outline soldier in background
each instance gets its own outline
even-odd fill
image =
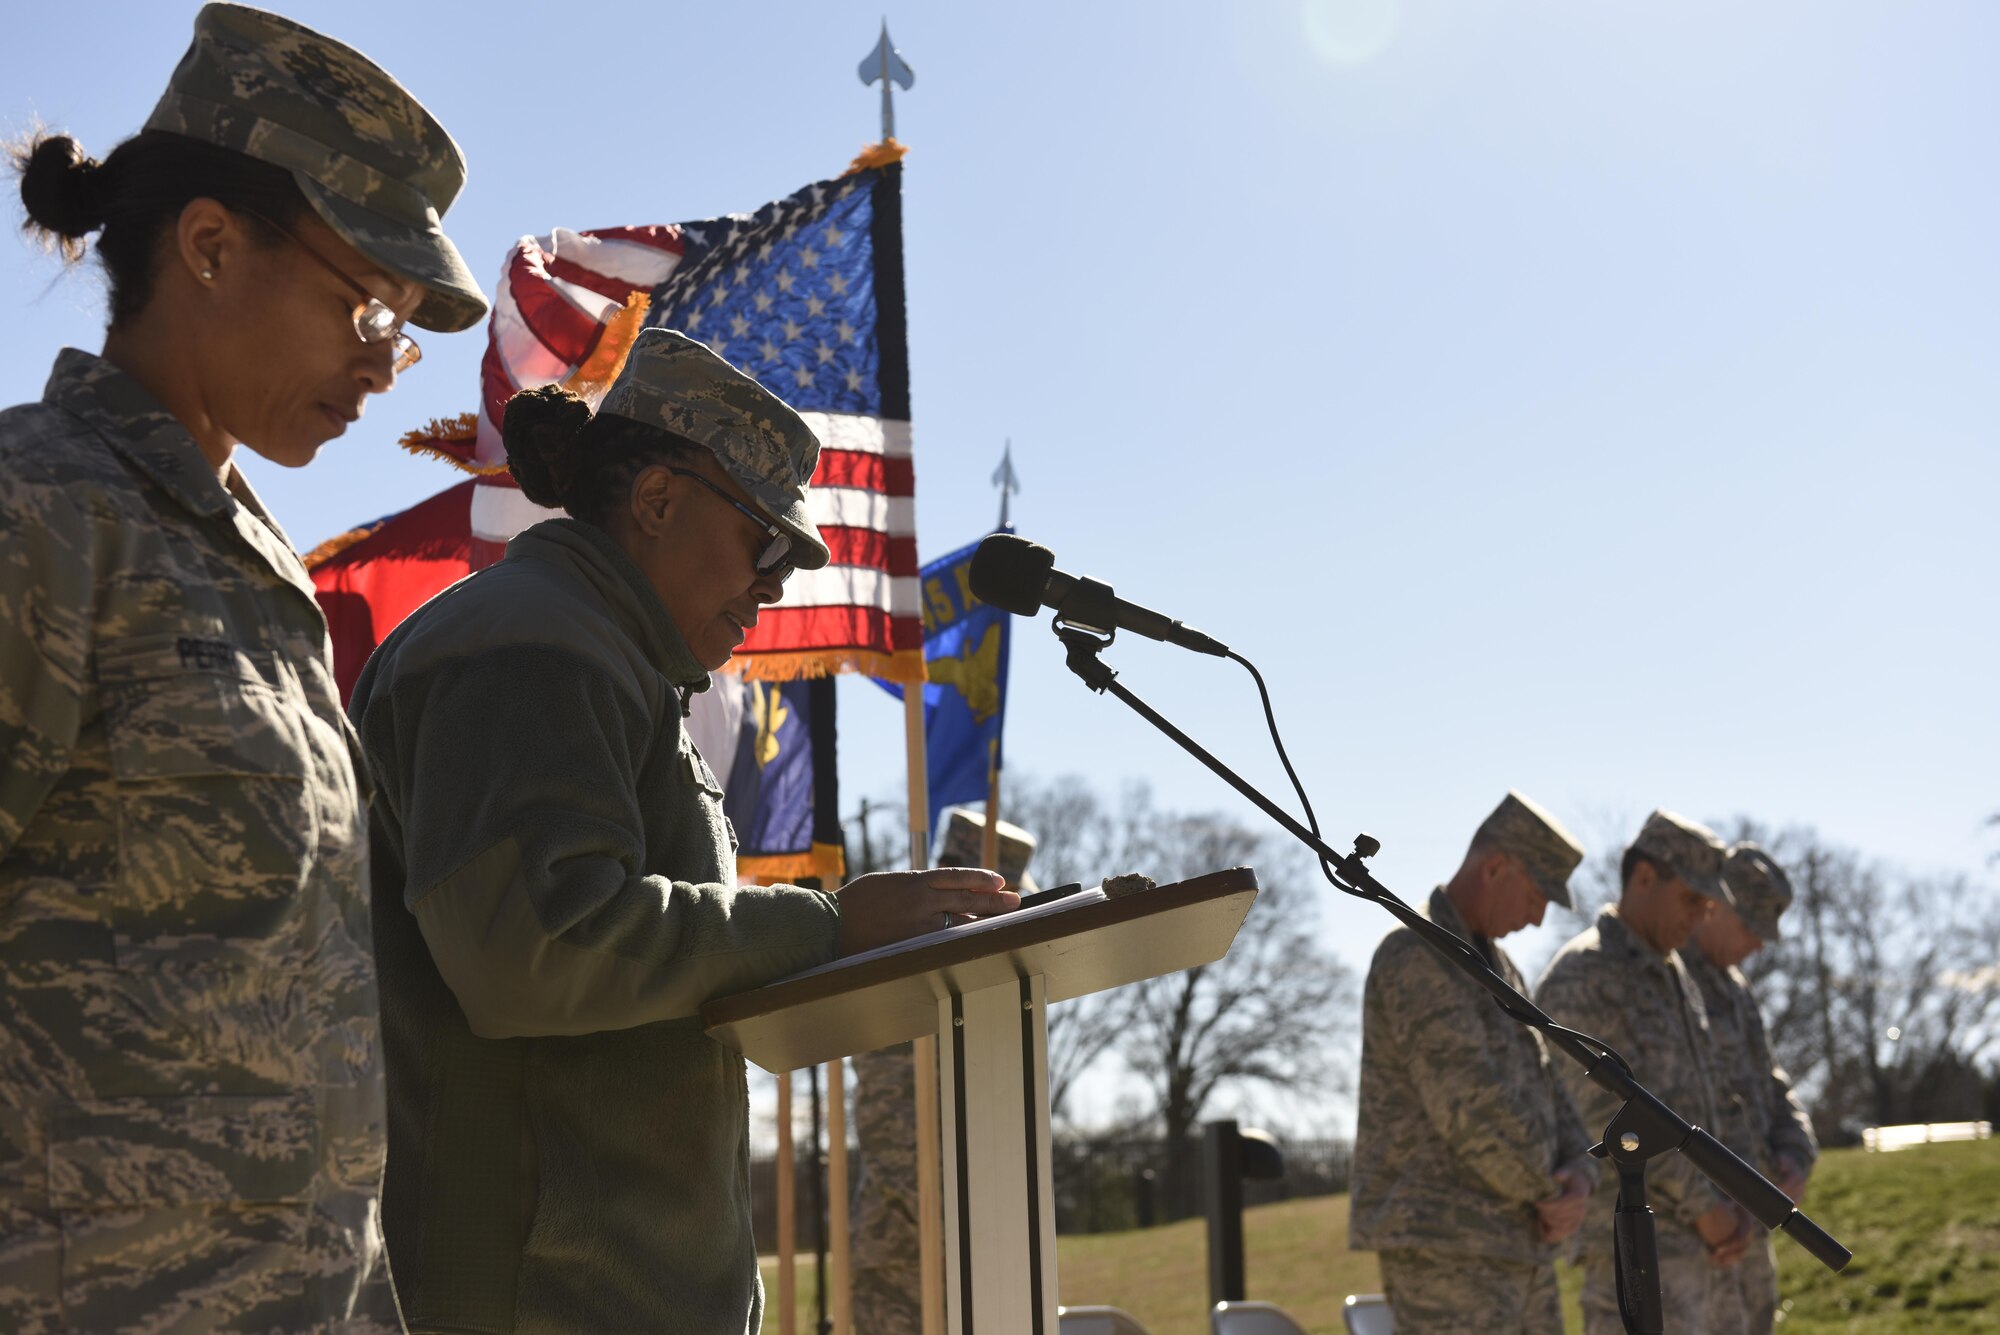
[[[1704,918],[1731,900],[1722,877],[1726,848],[1709,829],[1668,811],[1654,811],[1622,858],[1622,897],[1556,954],[1537,987],[1537,1001],[1558,1023],[1602,1039],[1631,1063],[1634,1077],[1690,1121],[1705,1128],[1717,1125],[1717,1095],[1709,1063],[1711,1036],[1700,990],[1678,952]],[[1655,1214],[1663,1311],[1667,1335],[1694,1335],[1734,1326],[1715,1324],[1717,1308],[1736,1287],[1733,1276],[1724,1284],[1720,1273],[1740,1262],[1749,1238],[1750,1216],[1710,1183],[1684,1155],[1667,1154],[1648,1165],[1648,1201]],[[1603,1173],[1576,1248],[1584,1271],[1582,1301],[1587,1335],[1622,1335],[1611,1230],[1618,1185],[1616,1173]],[[1589,1081],[1580,1067],[1566,1063],[1561,1075],[1587,1125],[1602,1128],[1618,1111],[1619,1100]]]
[[[383,1074],[357,751],[334,687],[326,624],[293,546],[243,478],[239,446],[285,468],[306,465],[418,356],[402,326],[458,331],[482,319],[486,301],[439,224],[467,174],[451,136],[398,82],[355,50],[278,15],[211,3],[143,130],[96,162],[69,135],[36,134],[15,150],[29,233],[76,261],[92,233],[111,299],[103,353],[60,352],[41,401],[0,413],[0,1331],[202,1330],[206,1332],[401,1331],[378,1222],[385,1143]]]
[[[1711,1032],[1711,1069],[1720,1100],[1714,1133],[1724,1145],[1779,1185],[1796,1202],[1801,1200],[1819,1149],[1808,1114],[1793,1093],[1787,1074],[1775,1064],[1756,1001],[1738,965],[1778,936],[1778,920],[1793,899],[1785,872],[1757,844],[1742,842],[1731,846],[1723,872],[1736,906],[1717,908],[1695,931],[1695,949],[1681,952],[1689,972],[1701,990]],[[1774,1252],[1769,1231],[1755,1223],[1743,1262],[1735,1271],[1738,1294],[1723,1284],[1713,1328],[1719,1332],[1769,1332],[1774,1324],[1778,1294]],[[1740,1312],[1741,1325],[1724,1324]]]
[[[851,1238],[852,1306],[855,1330],[873,1335],[917,1335],[921,1328],[920,1218],[916,1164],[917,1133],[915,1068],[910,1043],[854,1056],[857,1169]]]
[[[1397,927],[1377,947],[1366,983],[1359,1119],[1354,1155],[1350,1247],[1379,1251],[1383,1280],[1399,1335],[1538,1335],[1562,1330],[1553,1247],[1579,1227],[1596,1177],[1589,1137],[1555,1075],[1542,1036],[1508,1017],[1481,988],[1406,927]],[[1548,813],[1511,791],[1475,833],[1459,870],[1428,899],[1426,917],[1473,944],[1497,972],[1519,991],[1525,983],[1496,939],[1541,920],[1550,901],[1569,908],[1568,880],[1585,851]]]

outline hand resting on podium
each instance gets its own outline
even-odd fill
[[[836,893],[840,915],[839,954],[849,956],[941,929],[952,915],[983,916],[1008,912],[1019,905],[1019,895],[1007,889],[1000,873],[976,868],[940,868],[931,870],[875,873],[859,876]]]

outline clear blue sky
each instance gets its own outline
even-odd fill
[[[1622,842],[1651,806],[1800,823],[1914,870],[1980,872],[2000,841],[1981,821],[2000,806],[1994,581],[2000,566],[2000,175],[1993,170],[2000,9],[1976,3],[1735,2],[1466,4],[1459,0],[1241,0],[1237,3],[919,5],[888,15],[919,82],[897,110],[908,159],[907,245],[922,552],[942,554],[993,522],[989,475],[1008,436],[1025,483],[1015,517],[1060,560],[1227,639],[1266,667],[1301,768],[1334,832],[1380,836],[1379,874],[1414,899],[1450,871],[1471,829],[1509,785],[1533,794],[1597,843]],[[882,15],[875,3],[459,5],[300,0],[285,11],[362,47],[412,87],[461,140],[473,175],[447,225],[485,281],[519,234],[744,211],[839,169],[877,130],[877,99],[854,76]],[[0,51],[0,118],[15,132],[38,116],[102,151],[141,123],[185,43],[194,4],[74,2],[18,9]],[[406,428],[474,406],[482,335],[426,336],[424,363],[307,473],[251,472],[302,547],[456,480],[393,445]],[[1007,750],[1018,768],[1151,781],[1165,806],[1246,810],[1138,721],[1068,678],[1044,628],[1021,627]],[[35,397],[58,344],[99,345],[99,292],[19,245],[0,268],[0,403]],[[1283,785],[1240,672],[1138,641],[1109,654],[1128,682],[1265,783]],[[842,693],[848,799],[901,787],[898,707],[860,682]],[[1330,941],[1359,967],[1385,920],[1344,903],[1324,915]]]

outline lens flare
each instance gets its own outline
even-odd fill
[[[1318,57],[1332,65],[1349,66],[1363,64],[1381,54],[1395,38],[1400,24],[1400,0],[1300,0],[1301,25],[1308,43]]]

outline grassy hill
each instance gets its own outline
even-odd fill
[[[1833,1276],[1782,1237],[1778,1242],[1782,1289],[1791,1306],[1779,1328],[1782,1334],[2000,1331],[2000,1140],[1981,1143],[1924,1147],[1883,1155],[1837,1150],[1824,1159],[1806,1201],[1809,1213],[1856,1252],[1846,1273]],[[1066,1304],[1108,1303],[1130,1310],[1155,1335],[1207,1335],[1205,1240],[1200,1219],[1146,1231],[1060,1238],[1060,1287]],[[1379,1276],[1373,1255],[1347,1251],[1347,1201],[1339,1196],[1266,1205],[1246,1213],[1246,1256],[1251,1297],[1277,1302],[1315,1335],[1340,1335],[1339,1300],[1347,1293],[1379,1291]],[[1564,1274],[1573,1331],[1575,1275]],[[811,1335],[807,1292],[798,1330]],[[807,1256],[800,1275],[809,1291],[812,1271]],[[776,1320],[767,1313],[764,1331],[776,1332]],[[776,1292],[773,1276],[766,1271],[767,1291]]]

